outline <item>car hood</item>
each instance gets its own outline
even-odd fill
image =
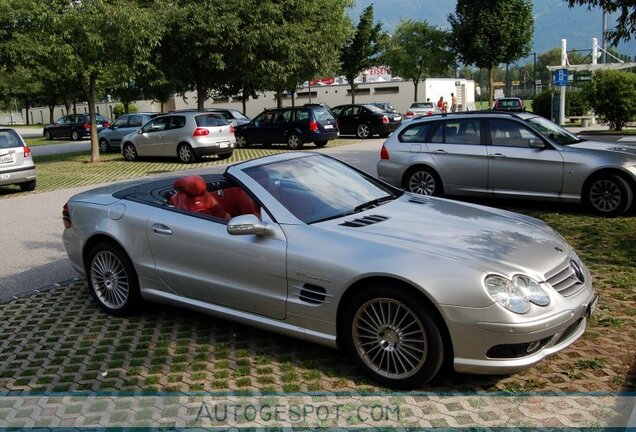
[[[570,249],[569,245],[547,225],[539,220],[518,214],[481,206],[441,199],[416,196],[406,194],[399,199],[367,211],[317,225],[351,236],[368,240],[388,246],[402,248],[451,259],[485,272],[499,272],[506,274],[521,272],[540,278],[565,260]],[[385,220],[357,227],[351,225],[368,216],[379,216]]]
[[[566,146],[569,148],[591,150],[619,153],[631,156],[631,157],[636,159],[636,145],[625,145],[618,142],[616,143],[611,143],[592,141],[583,141],[583,142]]]

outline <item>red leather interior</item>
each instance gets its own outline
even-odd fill
[[[228,213],[233,217],[246,214],[254,214],[260,218],[260,207],[244,190],[239,187],[230,187],[217,192],[218,194],[218,198],[222,203]]]
[[[189,176],[178,179],[174,184],[174,187],[178,192],[170,198],[170,204],[177,208],[185,210],[214,216],[225,219],[229,219],[229,215],[221,202],[212,194],[207,191],[207,186],[204,179],[199,176]]]

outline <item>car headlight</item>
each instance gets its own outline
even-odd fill
[[[498,303],[510,311],[521,314],[527,313],[530,309],[530,304],[533,303],[539,306],[547,306],[550,302],[549,296],[545,290],[536,281],[529,277],[524,275],[516,275],[511,279],[498,275],[490,275],[485,278],[484,283],[489,295]]]

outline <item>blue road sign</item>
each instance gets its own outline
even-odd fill
[[[560,69],[553,72],[553,81],[555,86],[567,86],[568,84],[568,70],[566,69]]]

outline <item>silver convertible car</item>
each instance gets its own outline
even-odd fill
[[[428,117],[405,124],[391,135],[383,146],[377,168],[379,177],[391,184],[424,195],[454,195],[582,202],[595,212],[605,216],[616,216],[630,210],[636,190],[636,146],[586,141],[544,118],[530,113],[510,113],[489,111],[471,112]]]
[[[87,278],[89,289],[99,306],[108,314],[123,315],[132,312],[145,300],[180,306],[348,351],[361,367],[376,381],[397,388],[415,387],[435,376],[445,361],[461,373],[509,373],[531,365],[573,343],[583,332],[597,301],[589,271],[565,240],[545,223],[526,216],[490,208],[404,192],[336,160],[320,154],[302,152],[275,155],[230,166],[225,173],[139,181],[100,188],[73,196],[64,207],[64,244],[73,267]]]

